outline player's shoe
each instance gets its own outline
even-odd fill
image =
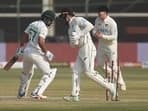
[[[121,91],[126,91],[126,85],[124,84],[120,84],[120,87]]]
[[[26,92],[26,84],[22,84],[24,85],[20,85],[18,92],[17,98],[20,99],[25,96]]]
[[[80,100],[79,96],[75,96],[69,95],[71,96],[66,96],[62,98],[66,101],[72,102],[76,102],[80,101]]]
[[[111,83],[110,93],[112,97],[112,100],[115,101],[116,99],[117,92],[116,89],[116,83]]]
[[[41,100],[42,99],[47,99],[47,96],[41,95],[39,95],[31,93],[31,97],[35,99]]]

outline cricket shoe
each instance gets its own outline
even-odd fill
[[[26,92],[26,85],[20,85],[18,92],[17,98],[20,99],[25,96]]]
[[[33,93],[31,93],[31,97],[38,100],[45,99],[47,99],[47,96],[35,94]]]
[[[126,91],[126,85],[124,84],[120,84],[120,87],[121,91]]]
[[[112,98],[111,97],[112,101],[116,101],[117,92],[116,87],[116,83],[111,83],[110,93]]]
[[[71,96],[66,96],[62,98],[66,101],[72,102],[76,102],[80,101],[79,96],[75,96],[69,95]]]

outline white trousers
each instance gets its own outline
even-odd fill
[[[105,80],[99,73],[94,70],[94,63],[96,55],[96,49],[93,44],[86,44],[84,47],[80,48],[79,53],[77,57],[76,61],[73,68],[72,81],[72,95],[75,96],[79,96],[80,94],[79,95],[80,91],[80,73],[84,72],[88,77],[98,84],[105,88],[110,89],[110,84],[106,81]]]
[[[114,77],[116,81],[117,79],[117,71],[118,65],[117,67],[118,63],[118,55],[117,48],[116,46],[112,47],[102,46],[104,45],[98,45],[97,54],[97,60],[99,67],[103,67],[101,68],[105,69],[105,62],[107,62],[108,75],[109,73],[110,75],[112,68],[111,70],[112,64],[113,61],[113,65]],[[125,85],[125,82],[124,82],[121,70],[119,68],[119,84],[124,85]]]
[[[34,63],[41,72],[43,76],[42,77],[38,85],[34,90],[33,92],[37,94],[42,94],[46,89],[49,84],[54,79],[55,73],[51,77],[52,71],[48,62],[45,58],[44,55],[39,54],[41,53],[38,53],[34,50],[30,48],[26,49],[25,49],[23,57],[23,69],[20,79],[21,83],[20,81],[20,87],[22,86],[23,88],[26,84],[27,86],[27,83],[29,79],[31,73],[30,73],[32,69]],[[46,77],[46,82],[45,80]]]

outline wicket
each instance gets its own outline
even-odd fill
[[[114,65],[115,65],[113,60],[111,63],[111,67],[110,65],[111,71],[109,74],[108,67],[109,65],[107,61],[105,61],[105,77],[107,80],[107,81],[112,83],[116,82],[116,97],[114,101],[118,101],[119,100],[118,93],[118,82],[119,78],[120,68],[119,62],[118,60],[117,67],[117,78],[115,81],[114,76]],[[106,101],[110,101],[109,100],[113,101],[111,97],[110,96],[109,90],[106,89]]]

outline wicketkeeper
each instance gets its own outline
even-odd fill
[[[35,21],[29,24],[27,28],[25,30],[22,37],[22,41],[20,44],[20,46],[17,51],[17,55],[19,56],[23,55],[23,67],[22,72],[20,78],[20,84],[18,92],[18,98],[21,98],[25,96],[27,84],[28,84],[28,81],[31,75],[31,71],[34,63],[41,72],[43,76],[42,77],[36,88],[32,91],[31,95],[33,98],[40,99],[45,99],[48,97],[44,96],[43,95],[43,94],[49,84],[51,83],[55,76],[57,70],[56,68],[52,69],[50,67],[49,62],[53,60],[54,55],[47,49],[45,45],[45,41],[48,31],[48,27],[51,26],[51,25],[55,19],[55,14],[53,11],[47,10],[41,14],[41,16],[40,20]]]
[[[98,84],[105,88],[109,90],[114,100],[116,93],[116,89],[114,84],[110,83],[109,83],[98,73],[94,70],[94,62],[96,55],[96,49],[93,43],[91,38],[90,33],[94,27],[93,26],[91,23],[82,17],[76,17],[74,13],[71,9],[63,9],[60,16],[62,18],[66,21],[69,26],[68,33],[70,41],[70,45],[73,47],[79,47],[78,55],[73,68],[72,71],[73,71],[72,78],[72,92],[70,96],[68,96],[64,97],[64,100],[71,101],[79,101],[80,91],[80,74],[83,72],[91,79]]]

